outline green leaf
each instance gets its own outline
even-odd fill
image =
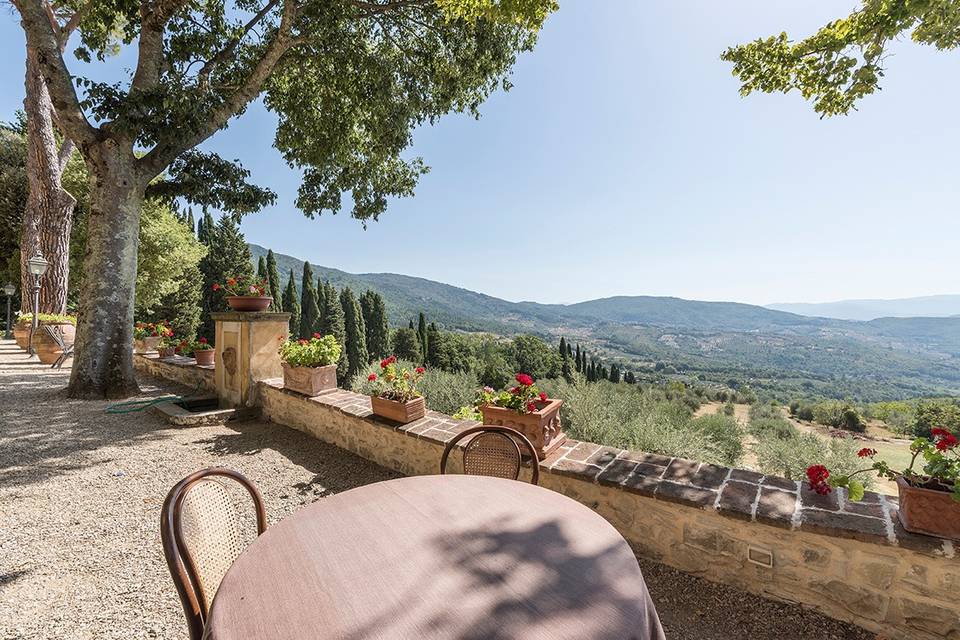
[[[863,499],[865,491],[863,483],[858,480],[852,479],[848,481],[848,498],[852,501],[858,502]]]

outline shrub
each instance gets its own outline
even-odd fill
[[[788,421],[782,418],[760,418],[751,421],[748,429],[750,433],[759,439],[767,437],[771,437],[779,439],[787,439],[799,436],[801,432],[792,424]]]
[[[728,402],[723,405],[721,410],[723,415],[730,416],[735,416],[735,407],[732,403]]]
[[[463,407],[471,404],[479,382],[473,373],[454,373],[431,368],[426,370],[418,384],[418,390],[424,397],[429,408],[433,410],[452,415]],[[370,373],[381,374],[380,362],[375,362],[359,372],[352,378],[350,388],[360,394],[373,394],[375,390],[374,382],[368,380]],[[400,360],[400,366],[410,369],[417,367],[413,362]]]
[[[937,427],[947,429],[955,432],[960,430],[960,406],[950,401],[942,400],[926,400],[918,403],[915,411],[913,429],[914,436],[930,438],[932,429]]]
[[[808,467],[814,464],[825,464],[837,475],[848,475],[863,466],[862,461],[857,457],[858,446],[851,438],[835,438],[825,439],[814,434],[804,433],[786,438],[781,438],[774,434],[768,433],[760,437],[754,450],[757,458],[759,468],[763,473],[781,476],[793,480],[802,480]],[[873,482],[873,477],[865,479],[864,485],[869,487]]]
[[[697,431],[706,435],[716,444],[721,455],[723,464],[731,466],[736,465],[742,457],[744,452],[743,441],[744,431],[736,419],[726,415],[714,414],[702,416],[691,421],[691,427]]]

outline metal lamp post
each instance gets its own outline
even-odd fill
[[[33,313],[29,341],[28,354],[32,356],[34,353],[33,339],[38,325],[40,283],[41,278],[45,273],[49,265],[49,261],[45,260],[38,250],[36,254],[28,260],[28,269],[34,277],[33,292]]]
[[[7,283],[2,289],[6,296],[6,329],[4,337],[6,339],[11,339],[13,336],[11,321],[11,303],[12,297],[16,290],[15,286],[11,283]]]

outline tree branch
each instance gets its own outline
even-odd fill
[[[280,0],[270,0],[267,4],[244,25],[242,32],[225,47],[204,64],[198,74],[198,84],[204,86],[207,84],[209,75],[213,72],[217,65],[226,60],[235,50],[240,43],[256,26],[261,21],[269,14],[269,12],[279,4]]]
[[[273,40],[267,47],[264,54],[236,90],[224,100],[222,104],[213,110],[207,122],[195,132],[182,132],[172,131],[167,141],[158,144],[149,152],[137,161],[138,168],[144,177],[149,180],[156,176],[182,153],[195,147],[227,125],[227,122],[258,95],[263,84],[268,78],[285,53],[298,42],[290,36],[297,9],[295,0],[283,0],[283,12],[280,25]]]
[[[38,62],[65,135],[82,147],[94,144],[100,140],[101,132],[90,124],[83,112],[69,73],[62,56],[59,37],[50,23],[43,0],[13,0],[14,5],[20,13],[22,26],[26,34],[28,46],[36,50]]]

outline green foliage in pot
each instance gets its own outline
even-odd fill
[[[279,354],[282,361],[293,367],[318,367],[337,364],[341,354],[341,346],[333,335],[322,336],[317,332],[309,339],[303,338],[284,342],[279,349]]]

